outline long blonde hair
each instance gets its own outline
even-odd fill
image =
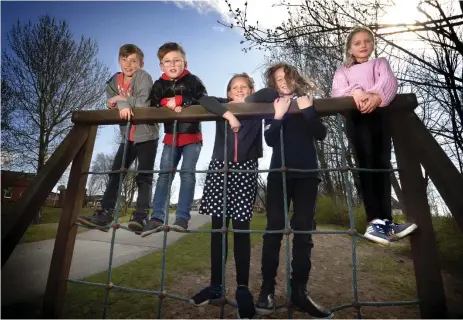
[[[374,34],[370,28],[363,26],[356,26],[351,30],[346,39],[344,51],[345,58],[344,62],[344,66],[347,67],[351,67],[356,61],[355,57],[351,54],[350,55],[349,50],[351,46],[354,35],[360,32],[364,32],[368,33],[371,37],[373,44],[373,49],[375,45],[375,38]]]

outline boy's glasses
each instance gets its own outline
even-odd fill
[[[172,66],[181,66],[183,62],[183,60],[176,60],[170,61],[172,60],[165,60],[167,61],[162,61],[161,64],[162,65],[165,67]]]

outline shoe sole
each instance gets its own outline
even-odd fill
[[[374,242],[385,246],[389,246],[390,245],[390,241],[389,240],[378,237],[373,236],[370,234],[364,234],[364,237],[369,240]]]
[[[162,231],[163,226],[159,226],[158,228],[146,231],[141,232],[141,237],[145,237],[154,233],[158,233],[158,232]]]
[[[185,232],[188,230],[178,225],[173,225],[169,227],[171,228],[169,229],[179,232]]]
[[[134,221],[130,221],[128,224],[128,228],[132,231],[136,232],[140,232],[140,234],[143,230],[143,226],[138,222]]]
[[[275,312],[275,308],[271,309],[266,309],[255,307],[256,313],[256,314],[261,315],[262,315],[266,316],[271,314]]]
[[[77,222],[81,223],[82,224],[90,227],[97,228],[96,230],[99,230],[107,233],[109,231],[109,226],[105,226],[108,227],[107,229],[99,229],[99,228],[104,227],[93,223],[87,220],[83,219],[79,217],[78,219],[77,217]]]
[[[404,238],[414,232],[418,227],[416,224],[412,224],[406,229],[399,233],[391,235],[392,238],[396,239],[400,239]]]

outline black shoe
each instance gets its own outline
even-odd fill
[[[211,285],[209,286],[204,288],[196,294],[193,296],[191,300],[194,305],[198,306],[202,306],[207,304],[212,300],[216,300],[221,298],[221,285]]]
[[[332,318],[333,316],[332,311],[328,310],[323,307],[318,305],[312,300],[308,294],[305,283],[301,284],[291,284],[291,300],[294,305],[303,311],[306,312],[313,317],[318,318]]]
[[[275,311],[276,304],[275,303],[274,295],[275,287],[274,283],[266,282],[264,281],[262,284],[259,296],[256,305],[256,313],[260,315],[269,315]]]
[[[113,213],[114,213],[113,209],[100,209],[102,210],[97,210],[94,212],[92,216],[80,216],[77,218],[77,222],[90,227],[105,227],[105,226],[109,227],[111,223],[113,220]],[[104,229],[97,229],[104,232],[108,232],[109,228]]]
[[[144,229],[144,228],[147,223],[147,218],[149,214],[149,210],[145,210],[144,212],[136,211],[133,213],[130,219],[128,224],[128,228],[132,231],[136,233],[134,234],[140,235]]]
[[[188,227],[188,221],[185,219],[181,218],[177,218],[174,223],[171,227],[172,230],[179,232],[183,232],[187,231]]]
[[[249,290],[250,289],[246,286],[238,286],[235,296],[238,308],[238,315],[240,319],[252,319],[256,312],[253,297]]]
[[[145,237],[153,233],[159,232],[162,230],[163,226],[163,221],[154,218],[149,220],[148,220],[146,224],[143,229],[143,232],[141,232],[141,237]]]

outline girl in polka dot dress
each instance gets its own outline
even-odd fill
[[[254,81],[245,72],[232,77],[227,86],[227,99],[208,97],[201,98],[199,102],[207,110],[228,120],[230,125],[226,128],[223,120],[217,122],[214,148],[209,170],[221,170],[226,163],[229,169],[246,170],[258,170],[258,158],[263,157],[262,140],[262,120],[244,120],[239,122],[233,114],[220,103],[243,103],[254,91]],[[226,227],[231,220],[233,229],[249,230],[257,189],[257,172],[229,172],[227,176],[226,205]],[[236,279],[237,283],[236,298],[240,318],[252,318],[255,313],[253,297],[248,288],[251,249],[249,233],[234,233],[234,252],[236,267]],[[224,172],[207,173],[205,186],[199,210],[199,214],[212,215],[212,229],[221,229],[223,225],[224,201]],[[222,268],[222,233],[211,233],[211,283],[195,295],[192,299],[197,306],[205,305],[211,300],[221,298]],[[225,143],[227,147],[227,159],[224,159],[224,147]],[[225,130],[227,130],[227,141],[224,143],[225,137]]]

